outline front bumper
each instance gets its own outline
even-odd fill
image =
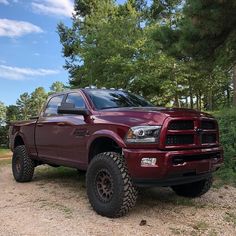
[[[222,165],[223,161],[223,151],[222,147],[213,147],[211,148],[207,148],[188,150],[169,151],[139,149],[123,149],[123,153],[126,159],[130,175],[136,185],[141,186],[170,186],[187,183],[194,182],[208,177]],[[141,159],[146,157],[157,159],[156,165],[151,167],[141,167]],[[176,158],[184,161],[182,162],[175,163]]]

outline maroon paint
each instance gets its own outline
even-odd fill
[[[223,150],[219,143],[218,125],[214,118],[208,114],[188,109],[148,108],[129,108],[111,109],[96,111],[84,88],[76,91],[81,94],[85,101],[87,107],[90,112],[90,116],[85,119],[83,116],[69,115],[61,115],[53,117],[43,117],[43,112],[37,120],[27,121],[15,123],[10,127],[10,144],[12,151],[14,148],[14,140],[18,135],[22,138],[27,148],[28,153],[30,157],[44,162],[78,168],[86,169],[89,163],[88,158],[90,146],[95,139],[102,137],[107,137],[113,139],[123,151],[123,153],[127,161],[129,172],[134,179],[162,179],[174,173],[195,170],[197,174],[206,173],[216,170],[223,161]],[[198,128],[201,120],[209,120],[216,123],[216,130],[202,130],[207,133],[217,133],[217,141],[213,144],[200,144],[197,135],[194,131],[171,131],[167,129],[169,122],[173,120],[194,120],[194,128]],[[129,128],[138,125],[162,125],[159,143],[151,144],[127,144],[124,140]],[[194,134],[194,144],[174,146],[165,146],[166,135],[173,133]],[[193,155],[210,154],[212,153],[219,153],[218,159],[207,159],[188,162],[184,165],[174,166],[171,161],[173,156],[180,155]],[[140,167],[142,157],[153,157],[157,158],[157,165],[154,167]],[[85,132],[83,136],[79,136],[80,132]]]

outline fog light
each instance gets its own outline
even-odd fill
[[[156,163],[157,159],[155,158],[142,158],[141,161],[141,167],[151,167],[149,166],[153,167],[151,166],[156,166]]]

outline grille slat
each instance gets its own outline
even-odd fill
[[[168,125],[168,130],[193,130],[194,128],[194,122],[191,120],[178,120],[170,122],[169,127]]]
[[[211,130],[216,129],[216,125],[214,121],[208,121],[204,120],[206,121],[201,121],[201,129],[207,130]]]
[[[217,123],[213,120],[209,119],[204,119],[198,118],[200,119],[196,119],[184,120],[174,119],[170,121],[167,127],[167,132],[166,136],[165,145],[168,147],[176,146],[193,145],[199,146],[209,144],[209,145],[216,144],[217,142],[217,132],[218,128]]]
[[[181,145],[186,145],[193,144],[194,142],[194,135],[192,134],[182,134],[180,135],[167,135],[166,141],[166,145],[170,146]]]
[[[217,138],[216,135],[217,134],[202,134],[201,139],[202,144],[211,143],[216,143]]]

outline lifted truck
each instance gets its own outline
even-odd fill
[[[210,115],[190,109],[172,109],[155,107],[141,97],[122,90],[106,89],[93,89],[89,88],[69,91],[50,96],[40,116],[30,121],[24,121],[12,124],[9,130],[11,151],[13,151],[12,168],[15,180],[19,182],[26,182],[32,179],[35,167],[41,164],[48,164],[54,166],[66,166],[86,171],[86,182],[88,198],[93,208],[98,214],[109,217],[119,217],[124,215],[135,205],[137,197],[137,187],[154,186],[163,186],[170,187],[179,195],[187,197],[199,197],[210,189],[212,182],[212,173],[218,169],[223,162],[223,150],[219,143],[218,125],[215,119]]]

